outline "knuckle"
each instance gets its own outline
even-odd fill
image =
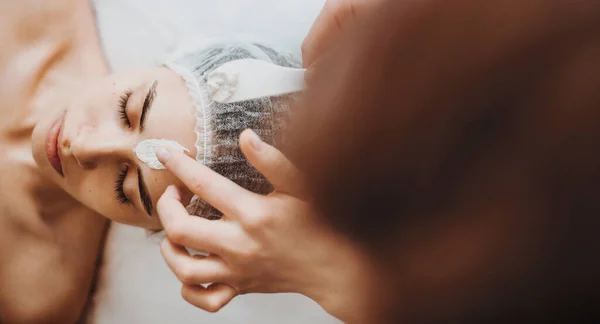
[[[338,13],[343,10],[346,1],[344,0],[330,0],[326,1],[325,6],[323,10],[325,12],[329,15],[328,16],[337,14]]]
[[[253,233],[258,232],[262,232],[266,228],[270,227],[274,221],[274,216],[269,213],[263,211],[259,211],[248,215],[248,216],[245,222],[245,226],[248,231]]]
[[[246,267],[250,264],[254,257],[257,253],[253,247],[253,243],[246,242],[244,245],[240,245],[230,251],[235,256],[236,262],[235,269],[235,273],[243,273],[245,267]],[[244,276],[237,276],[237,281]]]
[[[349,7],[354,1],[344,0],[333,0],[335,1],[331,1],[331,10],[336,13],[347,11]]]
[[[260,199],[252,204],[248,203],[244,204],[245,208],[244,210],[240,210],[240,215],[245,215],[243,222],[243,226],[247,231],[261,230],[268,221],[269,216],[268,213],[268,209],[266,209],[264,205],[265,201]]]
[[[352,14],[355,9],[352,5],[352,1],[340,0],[332,1],[329,8],[329,12],[330,20],[334,22],[338,28],[338,29],[342,29],[344,25],[344,21],[347,16]]]
[[[192,268],[188,266],[182,266],[178,268],[177,268],[175,272],[177,276],[177,277],[183,284],[188,285],[194,285],[195,283],[195,274]]]
[[[193,192],[197,194],[198,194],[204,191],[205,190],[207,185],[205,184],[199,176],[195,175],[194,175],[190,178],[190,182],[191,184],[189,189]]]
[[[259,231],[263,228],[265,223],[266,223],[265,217],[262,215],[249,215],[245,221],[245,228],[250,232],[254,232]]]
[[[272,146],[269,146],[266,150],[265,156],[264,157],[265,163],[267,163],[276,167],[284,164],[284,160],[283,156],[278,149]]]
[[[245,247],[242,245],[238,245],[240,246],[233,247],[230,249],[230,253],[236,257],[236,259],[239,258],[243,258],[245,253]]]
[[[348,6],[348,9],[352,18],[355,19],[356,19],[358,15],[357,14],[357,8],[356,4],[352,3],[351,2]]]
[[[223,308],[224,304],[224,301],[221,300],[216,298],[208,298],[208,300],[206,302],[206,308],[205,310],[212,313],[215,313],[219,311]]]
[[[252,241],[251,237],[244,229],[240,227],[239,232],[228,240],[228,244],[225,245],[222,250],[224,256],[225,255],[238,256],[242,254],[244,247],[248,246]],[[226,274],[233,277],[237,274],[237,269],[234,264],[227,264]]]
[[[193,305],[202,309],[204,309],[204,306],[202,302],[195,296],[195,292],[188,287],[184,286],[183,284],[181,291],[181,295],[184,300]]]
[[[252,244],[245,247],[239,251],[239,254],[242,259],[249,260],[254,260],[259,258],[260,256],[260,249],[258,245],[259,244]]]
[[[242,295],[247,293],[252,285],[252,279],[246,276],[244,276],[236,279],[232,287],[236,290],[238,294]]]
[[[180,244],[184,243],[187,237],[187,229],[184,223],[174,223],[168,230],[164,230],[167,232],[168,239],[169,238],[172,242]]]

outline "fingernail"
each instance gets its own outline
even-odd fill
[[[253,147],[256,151],[260,151],[263,143],[259,136],[253,131],[252,130],[248,130],[248,132],[250,135],[250,142]]]
[[[164,148],[162,147],[160,147],[156,149],[156,155],[158,159],[162,164],[166,164],[168,161],[170,157],[170,153]]]
[[[177,199],[178,193],[175,186],[173,185],[169,185],[171,186],[168,186],[164,193],[166,195],[170,196]]]

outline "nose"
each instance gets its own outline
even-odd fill
[[[81,167],[85,169],[92,169],[97,167],[100,163],[110,161],[123,161],[132,157],[132,144],[130,140],[124,136],[121,132],[117,132],[113,129],[108,129],[104,130],[100,127],[92,126],[83,126],[75,139],[71,142],[70,149],[71,153]]]

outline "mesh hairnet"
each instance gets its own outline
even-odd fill
[[[269,97],[230,104],[217,103],[211,100],[206,84],[206,75],[223,64],[230,61],[250,58],[264,60],[284,67],[299,67],[300,63],[292,55],[278,51],[269,46],[250,41],[229,39],[209,41],[179,52],[170,60],[165,65],[184,79],[194,106],[197,120],[195,130],[197,137],[196,145],[197,151],[196,159],[200,162],[244,188],[259,194],[268,194],[273,190],[272,185],[255,169],[247,161],[239,148],[238,139],[241,132],[246,129],[252,129],[267,143],[277,146],[279,130],[283,127],[287,117],[292,96]],[[187,207],[189,214],[211,219],[217,219],[222,217],[221,213],[195,195]]]

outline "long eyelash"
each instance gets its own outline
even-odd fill
[[[131,128],[131,123],[127,114],[126,108],[127,106],[128,101],[132,95],[132,91],[126,91],[119,99],[119,115],[124,124],[129,128]]]
[[[119,174],[116,180],[115,185],[115,193],[118,200],[121,204],[131,204],[130,200],[127,197],[124,192],[124,187],[123,189],[125,179],[127,175],[129,168],[127,165]]]

